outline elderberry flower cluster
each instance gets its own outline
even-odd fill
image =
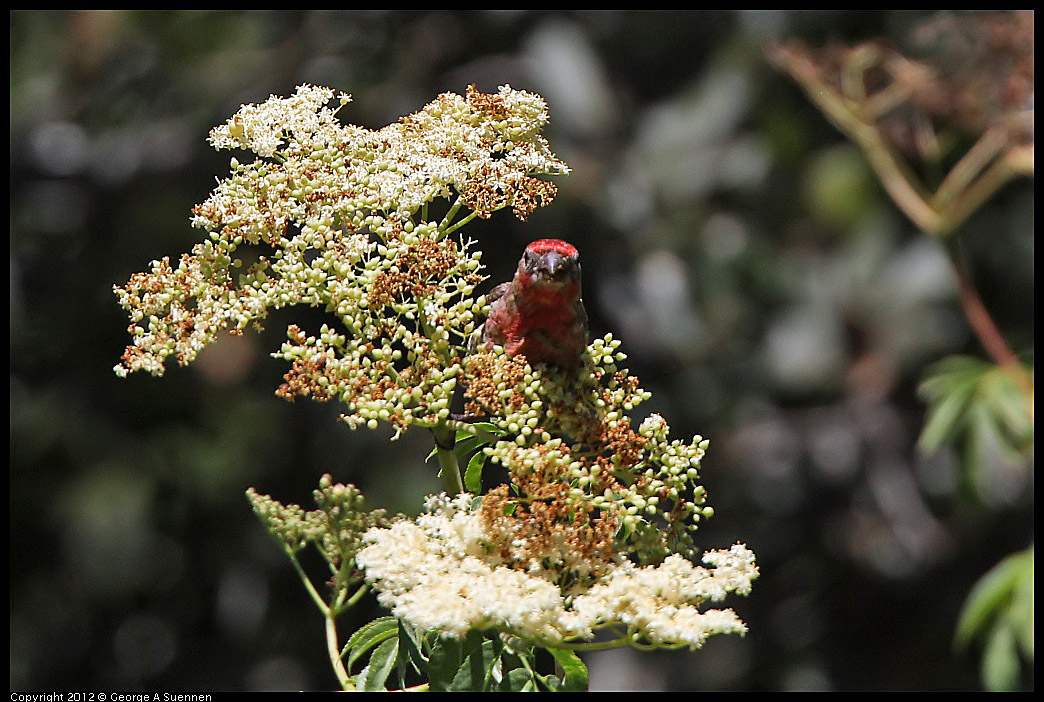
[[[358,490],[323,477],[312,513],[249,491],[252,508],[293,559],[306,544],[313,543],[331,566],[335,593],[327,617],[354,601],[346,586],[364,578],[394,615],[419,630],[458,638],[475,629],[496,629],[547,645],[573,644],[607,629],[617,632],[619,644],[698,647],[710,633],[742,633],[747,629],[731,610],[706,609],[729,593],[746,594],[758,572],[751,552],[741,545],[701,555],[692,536],[700,521],[712,514],[698,476],[707,440],[670,440],[668,423],[655,413],[634,426],[630,413],[649,395],[620,363],[627,359],[611,334],[592,340],[576,368],[563,370],[475,344],[476,334],[487,312],[479,250],[457,231],[470,220],[507,207],[522,219],[555,196],[555,186],[541,177],[569,172],[539,133],[549,118],[541,97],[505,86],[495,93],[444,94],[418,112],[377,131],[340,123],[336,115],[351,99],[326,88],[304,85],[293,96],[245,106],[209,136],[213,147],[254,153],[253,160],[231,159],[231,172],[193,212],[192,221],[207,237],[174,265],[166,257],[113,290],[129,315],[132,340],[115,371],[120,377],[138,369],[161,376],[168,357],[187,365],[221,331],[259,327],[270,310],[297,304],[321,308],[333,319],[314,331],[291,324],[277,356],[290,365],[277,395],[339,402],[349,428],[392,426],[395,438],[409,427],[433,428],[443,471],[466,460],[465,493],[430,497],[426,513],[413,520],[366,510]],[[482,466],[488,461],[506,469],[506,483],[483,486]]]
[[[361,579],[361,573],[356,563],[356,554],[364,544],[361,536],[371,528],[388,525],[391,521],[382,509],[368,510],[361,492],[353,485],[333,484],[332,476],[324,475],[313,495],[319,509],[306,511],[296,504],[284,505],[268,496],[257,493],[252,487],[246,493],[255,513],[273,536],[289,551],[296,554],[310,544],[314,545],[330,566],[340,584],[353,579]]]
[[[368,543],[356,558],[379,591],[379,602],[390,608],[395,616],[419,628],[457,637],[475,629],[494,629],[547,645],[558,646],[571,641],[589,639],[602,630],[614,631],[622,643],[699,648],[709,635],[724,633],[745,633],[746,627],[731,609],[704,609],[704,602],[718,602],[730,593],[747,594],[757,573],[752,553],[743,545],[704,554],[703,562],[712,568],[698,567],[679,555],[671,555],[658,565],[638,566],[626,560],[617,560],[595,584],[566,595],[539,565],[526,569],[515,568],[503,555],[479,512],[470,510],[472,496],[463,493],[452,499],[442,495],[429,499],[428,512],[413,521],[401,519],[388,528],[370,530],[363,540]]]
[[[546,367],[532,368],[522,356],[508,357],[498,351],[466,357],[463,380],[467,385],[471,411],[489,414],[489,421],[506,436],[482,449],[495,462],[507,468],[511,476],[511,495],[505,486],[488,494],[484,508],[489,514],[509,508],[532,519],[530,503],[540,500],[547,519],[552,520],[549,504],[573,521],[582,512],[604,544],[593,552],[625,552],[643,562],[656,562],[670,553],[693,554],[692,534],[701,518],[711,516],[714,510],[705,504],[705,491],[697,482],[700,464],[709,442],[698,435],[689,443],[668,439],[669,428],[662,416],[650,415],[634,430],[628,413],[650,394],[639,387],[638,380],[616,365],[627,357],[617,350],[620,342],[608,334],[588,345],[579,373]]]
[[[555,196],[555,185],[536,176],[569,172],[539,133],[548,119],[546,104],[536,95],[504,87],[489,96],[471,88],[464,97],[447,92],[417,113],[377,131],[338,122],[331,89],[305,85],[293,96],[246,106],[209,136],[213,147],[252,151],[259,157],[246,164],[233,157],[230,174],[193,213],[192,225],[205,230],[208,238],[174,264],[166,257],[113,290],[130,316],[133,342],[114,371],[121,376],[138,369],[161,376],[168,356],[186,365],[225,328],[237,333],[264,320],[269,310],[299,304],[320,307],[336,315],[348,335],[325,328],[313,337],[292,325],[279,356],[292,363],[281,395],[341,400],[349,407],[344,419],[353,427],[386,419],[400,428],[445,419],[460,359],[453,347],[472,333],[485,301],[473,294],[480,277],[479,253],[448,236],[469,219],[509,206],[520,219]],[[453,202],[438,213],[430,205],[441,198]],[[350,99],[342,93],[336,100],[342,108]]]

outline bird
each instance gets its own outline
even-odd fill
[[[559,239],[542,239],[531,242],[525,249],[512,280],[493,287],[487,298],[492,305],[482,328],[482,345],[488,352],[495,346],[502,346],[508,356],[522,355],[531,364],[547,364],[566,370],[578,368],[588,343],[588,320],[581,296],[581,269],[578,250],[571,244]]]

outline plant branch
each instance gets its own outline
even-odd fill
[[[985,350],[992,360],[1008,372],[1011,378],[1026,395],[1030,404],[1030,412],[1032,417],[1033,380],[1003,336],[980,298],[968,273],[960,262],[958,254],[954,246],[946,246],[950,262],[956,278],[960,303],[969,324]]]

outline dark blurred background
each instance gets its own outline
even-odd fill
[[[162,256],[177,256],[202,237],[188,223],[190,211],[226,173],[230,153],[210,150],[204,137],[239,108],[310,81],[354,94],[342,118],[375,129],[420,108],[444,90],[462,93],[471,82],[487,93],[503,84],[540,93],[551,105],[551,147],[573,167],[554,203],[520,224],[507,211],[472,226],[493,283],[508,278],[526,242],[549,235],[571,240],[581,251],[592,332],[621,338],[631,369],[654,395],[633,416],[662,413],[676,438],[710,437],[703,477],[717,515],[699,530],[700,546],[718,549],[741,539],[756,552],[762,574],[750,596],[729,601],[751,628],[747,637],[716,637],[700,653],[615,651],[588,655],[593,690],[810,690],[979,689],[976,652],[955,653],[951,641],[961,603],[975,581],[1001,558],[1032,543],[1032,466],[993,452],[970,490],[953,450],[922,457],[914,448],[926,411],[915,390],[928,364],[955,352],[982,354],[961,313],[944,252],[896,211],[859,153],[762,54],[766,42],[793,37],[815,45],[903,35],[924,13],[883,11],[476,11],[66,12],[11,12],[11,503],[11,689],[16,690],[247,690],[333,688],[320,616],[243,496],[247,487],[308,507],[321,473],[361,486],[372,505],[416,513],[422,495],[438,489],[428,435],[415,429],[393,444],[386,429],[352,432],[336,420],[338,407],[274,397],[284,366],[273,358],[296,311],[273,313],[263,333],[224,338],[188,367],[120,380],[111,372],[130,336],[111,289]],[[984,300],[1017,351],[1033,350],[1033,187],[1027,178],[1005,187],[959,233]],[[364,606],[346,630],[374,615]]]

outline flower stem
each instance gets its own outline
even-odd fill
[[[295,552],[288,546],[284,545],[284,549],[289,556],[295,570],[313,601],[325,617],[330,613],[330,609],[326,603],[316,590],[300,563]]]
[[[331,663],[343,691],[355,691],[355,687],[352,683],[341,658],[335,622],[335,617],[332,612],[328,612],[326,619],[326,628],[327,648]]]
[[[456,431],[441,421],[439,424],[432,428],[436,447],[436,451],[440,467],[440,474],[445,482],[447,491],[451,495],[455,495],[464,491],[458,461],[454,448],[456,437]]]
[[[444,229],[442,233],[445,236],[457,230],[478,216],[478,213],[473,211],[458,222]]]
[[[438,226],[438,229],[441,235],[440,238],[444,237],[447,233],[447,229],[463,204],[462,200],[458,197],[454,202]]]

